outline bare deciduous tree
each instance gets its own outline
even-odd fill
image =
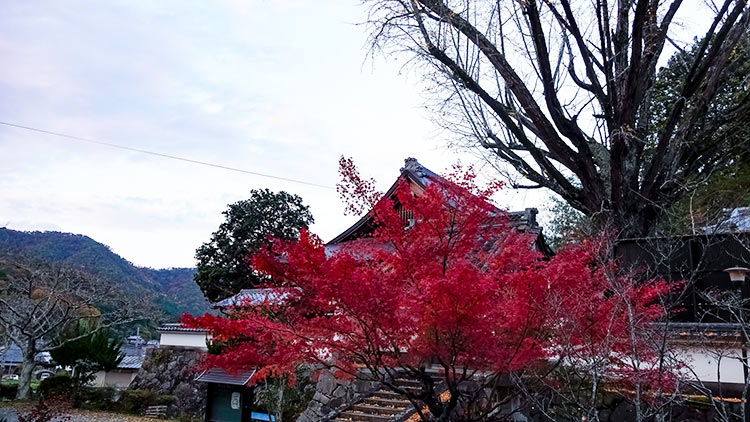
[[[28,399],[30,392],[30,383],[36,363],[35,358],[41,352],[50,351],[68,342],[77,340],[81,337],[69,337],[63,342],[57,341],[64,330],[82,320],[93,320],[98,323],[96,331],[142,318],[144,307],[124,297],[116,284],[103,282],[77,270],[62,266],[48,266],[38,263],[28,263],[15,259],[11,261],[0,261],[2,272],[0,279],[0,323],[5,335],[21,349],[23,357],[17,395],[17,399]]]
[[[632,237],[647,234],[667,207],[717,169],[738,158],[737,145],[729,145],[724,136],[715,137],[730,121],[750,116],[750,100],[747,95],[720,113],[721,118],[707,120],[706,113],[727,77],[724,68],[750,24],[750,8],[745,0],[706,1],[706,9],[714,15],[706,32],[695,34],[700,42],[688,56],[676,96],[659,107],[659,120],[655,125],[650,95],[660,61],[668,54],[665,44],[680,49],[680,43],[669,36],[684,0],[556,0],[491,1],[471,0],[362,0],[370,6],[373,46],[410,52],[434,65],[434,72],[427,72],[431,92],[441,101],[435,114],[445,125],[500,164],[508,164],[529,183],[513,183],[515,187],[549,188],[578,210]]]

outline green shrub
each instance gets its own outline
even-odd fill
[[[116,406],[115,397],[115,389],[110,387],[88,387],[82,392],[79,407],[88,410],[114,410]]]
[[[45,379],[40,382],[37,392],[44,398],[48,398],[61,395],[70,396],[75,391],[74,381],[69,375],[55,375]]]
[[[15,398],[17,392],[18,386],[17,382],[15,383],[7,383],[3,382],[5,383],[0,384],[0,398],[4,398],[13,399]]]
[[[173,395],[159,395],[153,405],[164,405],[168,406],[172,405],[177,401],[177,397]]]
[[[148,406],[164,405],[168,406],[173,405],[177,399],[174,395],[160,395],[156,392],[152,390],[131,389],[123,391],[119,401],[119,410],[126,413],[135,414],[142,414]]]
[[[119,403],[120,410],[127,413],[136,414],[141,414],[148,406],[152,406],[157,400],[159,396],[157,393],[151,390],[139,389],[123,390]]]

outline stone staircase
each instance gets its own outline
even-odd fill
[[[360,399],[335,416],[330,422],[397,422],[405,420],[406,418],[416,412],[411,403],[400,395],[382,387],[381,388]],[[402,389],[418,391],[421,390],[421,384],[418,380],[412,379],[402,376],[394,380],[395,385]],[[439,389],[441,378],[437,372],[429,372]]]

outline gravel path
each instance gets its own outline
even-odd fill
[[[74,410],[71,414],[70,422],[154,422],[154,419],[148,419],[140,417],[113,413],[97,412]],[[7,422],[18,422],[15,409],[7,407],[2,407],[0,410],[0,421],[5,417]]]

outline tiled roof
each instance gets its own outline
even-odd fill
[[[141,345],[146,343],[146,342],[141,336],[137,335],[127,336],[127,343],[125,344],[137,344]]]
[[[117,368],[120,369],[140,369],[145,361],[145,354],[140,356],[124,356]]]
[[[703,232],[707,234],[720,233],[727,233],[750,232],[750,207],[741,207],[737,208],[724,209],[719,223],[702,228]]]
[[[120,351],[124,356],[117,369],[139,369],[142,365],[145,359],[146,347],[140,346],[130,344],[126,344],[121,347]],[[23,356],[20,348],[17,345],[13,344],[8,347],[7,353],[4,348],[0,348],[0,363],[4,362],[6,366],[9,365],[19,365],[23,360]],[[36,362],[49,362],[49,352],[40,352],[36,357]]]
[[[404,160],[405,165],[400,170],[401,173],[407,172],[424,186],[426,186],[436,181],[443,180],[443,178],[420,164],[416,158],[409,157]]]
[[[423,166],[414,158],[406,158],[404,167],[400,168],[401,174],[397,180],[385,194],[384,197],[391,197],[394,193],[399,181],[403,178],[410,180],[424,188],[434,183],[445,183],[446,179]],[[326,248],[328,253],[336,249],[336,244],[343,243],[348,241],[372,230],[372,216],[368,213],[363,216],[356,223],[327,243]],[[536,220],[536,216],[539,211],[535,208],[527,208],[522,211],[508,212],[508,217],[512,225],[519,230],[529,231],[539,235],[541,232],[541,228]],[[540,237],[539,241],[544,241]]]
[[[214,306],[218,308],[225,308],[233,306],[257,306],[265,303],[274,304],[282,303],[290,294],[289,290],[281,288],[259,288],[257,289],[244,289],[235,295],[215,303]]]
[[[200,374],[195,381],[202,382],[235,385],[246,385],[257,370],[255,368],[249,369],[232,374],[231,374],[220,368],[211,368]]]
[[[192,328],[184,326],[184,324],[180,323],[166,323],[158,328],[158,331],[163,332],[189,332],[202,333],[207,331],[201,328]]]
[[[730,342],[735,342],[740,341],[741,335],[741,325],[734,323],[710,323],[688,322],[684,323],[670,322],[668,326],[668,334],[671,339],[689,341],[694,344],[699,340],[709,341]],[[660,324],[655,325],[660,328]]]
[[[4,362],[5,365],[14,364],[20,364],[23,360],[23,356],[20,348],[16,345],[12,343],[7,349],[3,348],[0,349],[0,362]]]
[[[521,230],[541,231],[541,227],[538,223],[536,217],[539,211],[535,208],[526,208],[522,211],[513,211],[507,213],[509,219],[514,228]]]
[[[5,347],[0,347],[0,364],[4,364],[7,366],[13,366],[18,365],[23,362],[23,355],[20,347],[15,344],[11,344],[7,349],[7,351]],[[35,360],[37,362],[42,362],[46,363],[50,361],[49,352],[41,352],[36,355]]]
[[[146,351],[147,348],[142,345],[126,344],[121,347],[120,351],[124,356],[117,368],[120,369],[140,369],[145,361]]]

